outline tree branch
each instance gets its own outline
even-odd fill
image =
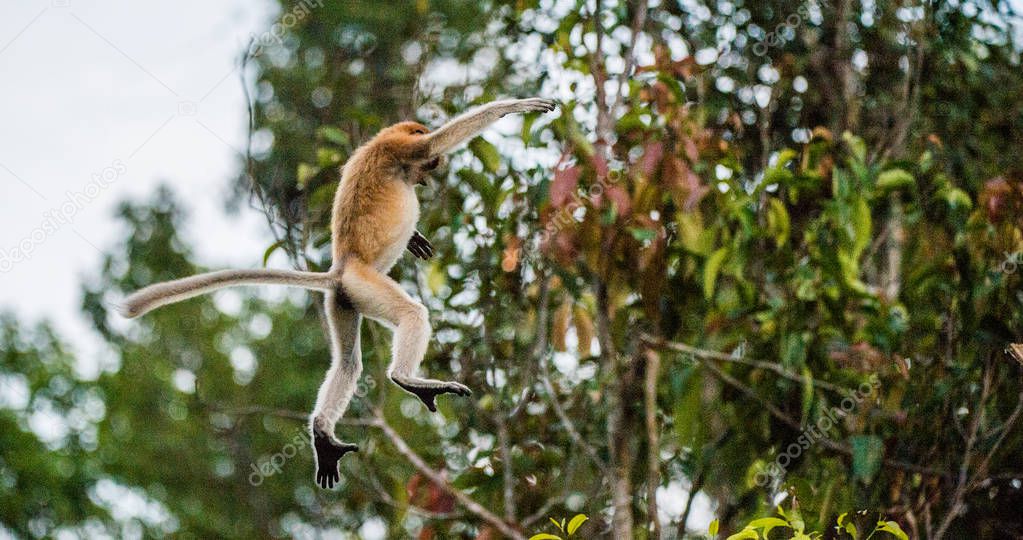
[[[648,450],[647,457],[647,510],[653,539],[661,539],[661,532],[658,517],[656,494],[660,481],[659,437],[656,414],[657,410],[657,385],[660,368],[660,355],[655,351],[649,349],[645,351],[646,360],[644,393],[645,411],[645,420]]]
[[[853,390],[814,378],[808,378],[800,374],[791,372],[774,363],[752,359],[748,359],[730,354],[695,347],[684,343],[667,341],[644,333],[640,338],[645,342],[654,347],[667,349],[692,355],[698,358],[718,360],[746,365],[771,371],[781,376],[800,383],[810,383],[817,387],[845,395],[851,394]]]
[[[525,536],[511,525],[472,499],[462,491],[456,488],[438,471],[428,466],[421,456],[411,449],[406,442],[388,423],[379,409],[374,409],[373,413],[376,419],[375,427],[379,427],[396,449],[422,474],[428,478],[438,487],[459,501],[467,510],[492,526],[506,536],[515,540],[525,540]]]

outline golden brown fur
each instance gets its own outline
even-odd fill
[[[461,383],[422,378],[416,374],[427,348],[431,332],[426,308],[409,296],[387,273],[406,249],[425,259],[433,253],[428,241],[415,231],[420,206],[413,187],[442,162],[443,155],[506,114],[536,111],[552,111],[554,102],[535,98],[492,102],[463,113],[432,133],[417,122],[402,122],[384,129],[354,152],[344,166],[334,202],[331,227],[333,264],[327,273],[315,273],[284,270],[226,270],[149,286],[129,296],[121,307],[122,316],[137,317],[154,308],[231,286],[249,284],[280,284],[324,291],[332,360],[310,419],[317,462],[316,482],[323,488],[332,487],[339,479],[336,463],[345,453],[359,449],[356,445],[339,441],[334,435],[334,427],[348,406],[362,369],[359,330],[363,314],[393,329],[392,360],[387,374],[398,386],[418,397],[432,411],[436,411],[435,397],[446,392],[466,396],[472,392]]]
[[[426,127],[416,122],[402,122],[383,130],[356,151],[342,169],[342,177],[335,197],[332,218],[332,250],[335,264],[351,256],[373,266],[390,261],[394,246],[398,245],[403,249],[414,231],[414,226],[419,214],[418,202],[412,189],[420,179],[422,164],[427,161]],[[386,264],[380,264],[381,269],[387,271]]]

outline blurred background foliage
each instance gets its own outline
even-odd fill
[[[490,538],[558,532],[547,518],[588,514],[577,536],[620,538],[698,538],[717,517],[722,537],[782,502],[818,531],[835,524],[841,512],[864,509],[897,522],[914,538],[1003,538],[1023,536],[1021,368],[1004,349],[1023,338],[1023,72],[1020,67],[1022,22],[1012,2],[818,1],[415,1],[391,3],[280,1],[281,17],[251,46],[252,159],[240,159],[233,204],[254,204],[268,215],[267,260],[309,270],[329,267],[328,211],[342,162],[377,129],[411,117],[436,127],[452,114],[498,97],[541,95],[561,102],[554,115],[506,120],[471,143],[420,192],[424,210],[420,225],[439,253],[426,264],[404,259],[393,274],[429,307],[435,335],[424,368],[432,377],[460,379],[475,390],[471,400],[442,399],[436,416],[384,380],[390,334],[376,324],[363,325],[366,374],[340,434],[364,449],[342,461],[342,484],[333,492],[317,491],[303,421],[328,362],[319,298],[292,292],[233,291],[174,305],[127,324],[107,310],[124,292],[202,269],[175,232],[186,217],[170,190],[122,206],[117,216],[125,238],[83,288],[83,309],[106,344],[99,378],[82,377],[67,344],[45,324],[0,318],[0,525],[12,536]],[[878,385],[827,433],[804,445],[808,431],[863,383]]]

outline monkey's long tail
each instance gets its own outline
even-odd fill
[[[282,285],[299,287],[312,290],[327,291],[335,289],[340,284],[336,274],[287,270],[257,269],[255,270],[226,270],[211,272],[148,286],[130,295],[117,308],[121,315],[127,318],[135,318],[161,306],[177,302],[228,287],[240,285]]]

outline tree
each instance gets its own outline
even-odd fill
[[[230,293],[168,306],[129,326],[109,317],[104,301],[143,285],[196,272],[195,263],[174,233],[182,216],[169,194],[122,209],[126,241],[86,291],[84,309],[120,361],[96,381],[81,381],[52,366],[26,384],[43,404],[57,377],[103,398],[104,415],[91,421],[95,443],[44,447],[47,464],[72,451],[78,476],[45,467],[35,472],[65,506],[41,526],[13,503],[0,521],[22,536],[91,521],[110,530],[125,524],[91,494],[105,480],[158,504],[166,519],[136,521],[147,535],[310,536],[332,530],[394,536],[495,538],[568,531],[559,518],[585,514],[577,536],[666,539],[695,533],[696,500],[709,501],[722,535],[738,531],[752,518],[771,513],[781,495],[809,530],[833,530],[843,513],[863,509],[896,523],[916,538],[1003,537],[1020,534],[1021,367],[1003,351],[1023,334],[1023,174],[1011,150],[1023,143],[1018,18],[1008,3],[762,2],[614,3],[599,1],[572,3],[528,2],[450,3],[281,2],[280,41],[256,39],[252,155],[236,183],[239,202],[248,196],[268,214],[268,256],[281,249],[296,268],[323,269],[329,264],[327,223],[339,165],[365,137],[393,121],[414,117],[436,126],[444,116],[498,96],[540,94],[560,99],[560,115],[509,120],[467,145],[424,191],[421,224],[438,251],[430,263],[401,262],[396,277],[429,306],[435,335],[424,368],[431,376],[461,380],[475,390],[472,400],[443,399],[435,416],[384,378],[389,333],[372,324],[364,329],[365,380],[341,433],[364,450],[345,458],[338,492],[315,491],[303,423],[328,359],[316,295],[274,297]],[[21,457],[0,469],[23,475],[42,450],[37,438],[23,429],[2,432]],[[61,349],[56,337],[5,355],[4,374],[31,373],[40,351]],[[31,335],[11,319],[6,344]],[[0,420],[16,426],[28,413],[7,408]],[[31,500],[0,492],[4,502]]]

